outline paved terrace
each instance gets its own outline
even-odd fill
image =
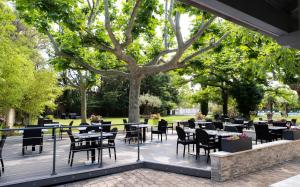
[[[26,156],[22,156],[22,136],[13,136],[8,138],[4,146],[3,153],[5,168],[5,172],[0,178],[0,185],[20,180],[41,177],[49,177],[52,172],[52,167],[53,141],[49,140],[50,135],[44,135],[44,146],[42,154],[37,154],[38,147],[37,145],[36,152],[31,152],[31,147],[28,147],[27,154]],[[194,155],[186,154],[185,158],[182,157],[183,146],[179,144],[179,153],[176,157],[176,142],[177,136],[174,131],[174,135],[168,134],[168,140],[166,141],[163,135],[163,142],[158,141],[155,135],[152,143],[149,141],[150,137],[150,133],[147,133],[147,140],[145,144],[140,144],[141,160],[166,164],[188,167],[210,172],[210,165],[206,163],[206,156],[200,156],[200,159],[196,160]],[[63,140],[57,140],[56,172],[59,174],[66,174],[71,172],[91,170],[97,168],[99,165],[86,165],[87,157],[86,152],[75,153],[73,167],[70,167],[67,163],[68,156],[70,145],[70,139],[65,135]],[[103,157],[103,168],[114,166],[119,166],[125,164],[135,163],[137,160],[137,144],[135,143],[129,145],[124,143],[124,134],[118,134],[116,142],[117,156],[117,161],[114,161],[113,154],[111,160],[108,155],[108,150],[104,150]]]

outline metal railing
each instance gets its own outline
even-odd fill
[[[34,173],[32,177],[37,177],[44,176],[46,172],[50,172],[48,166],[52,167],[49,175],[54,175],[61,173],[68,172],[68,169],[61,163],[67,161],[63,159],[67,157],[59,157],[59,166],[58,163],[58,150],[60,154],[68,153],[65,148],[72,145],[69,143],[63,143],[67,134],[65,131],[62,140],[57,135],[61,133],[60,130],[72,130],[75,134],[79,134],[79,129],[88,128],[92,126],[90,125],[80,126],[54,125],[52,126],[41,126],[21,128],[0,129],[0,133],[8,135],[2,149],[2,156],[5,166],[6,158],[9,162],[5,167],[5,171],[0,178],[0,185],[2,181],[6,182],[18,179],[22,179],[29,176],[24,174],[30,171],[34,171],[36,167],[46,167],[44,168],[40,168]],[[100,161],[98,164],[99,169],[103,167],[103,141],[107,138],[103,136],[103,130],[105,126],[116,127],[123,127],[124,130],[118,131],[116,141],[123,140],[126,138],[126,133],[133,133],[137,134],[137,140],[134,145],[137,150],[131,148],[128,152],[132,153],[134,151],[136,155],[136,162],[140,162],[140,154],[141,128],[138,127],[139,123],[129,124],[102,124],[92,125],[95,128],[99,128],[99,138],[94,141],[100,141]],[[43,151],[39,154],[34,154],[34,151],[29,157],[25,154],[20,155],[18,150],[22,147],[23,151],[28,151],[23,146],[23,142],[26,140],[31,141],[42,138],[42,147]],[[40,129],[42,133],[41,137],[25,137],[26,132],[32,131]],[[136,129],[131,128],[131,131],[125,131],[125,125],[137,125]],[[81,166],[76,166],[74,167],[69,167],[71,171],[76,171],[76,167],[83,167]],[[39,159],[39,156],[43,156],[44,159]],[[62,150],[60,146],[65,147]],[[21,168],[23,167],[30,167],[32,168]],[[7,170],[10,172],[6,175]],[[89,170],[89,167],[84,168]],[[81,171],[85,169],[80,168]],[[30,162],[32,162],[32,167],[31,166]],[[83,151],[82,149],[77,151]],[[24,165],[26,160],[26,166]],[[35,148],[38,144],[34,146]],[[51,141],[48,139],[51,138]]]

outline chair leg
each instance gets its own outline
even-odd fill
[[[166,136],[166,141],[167,139],[167,133],[165,134]]]
[[[70,165],[72,168],[74,156],[74,152],[72,150],[71,161]]]
[[[113,150],[114,148],[114,152],[115,160],[117,159],[116,156],[116,148],[114,146]]]
[[[162,141],[162,134],[160,134],[161,138],[161,143]]]
[[[178,143],[177,141],[176,151],[176,155],[178,155]]]
[[[153,136],[152,131],[151,133],[151,142],[153,138]]]
[[[4,163],[2,158],[0,159],[2,167],[2,172],[4,172]]]
[[[70,148],[68,160],[68,164],[70,164],[71,153],[71,149]]]
[[[111,159],[111,153],[110,148],[108,148],[109,152],[109,156]]]
[[[25,151],[25,147],[23,145],[22,150],[22,154],[24,157]]]
[[[89,160],[89,151],[87,151],[87,160]]]
[[[190,153],[190,144],[188,144],[188,153]]]
[[[184,158],[185,156],[185,149],[186,145],[184,145],[183,156]]]
[[[196,144],[193,144],[193,153],[194,151],[194,145]]]
[[[43,149],[43,145],[40,145],[39,150],[40,155],[41,154]]]
[[[208,149],[207,162],[208,163],[210,156],[210,149]]]

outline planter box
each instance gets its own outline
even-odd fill
[[[283,139],[288,140],[299,140],[300,138],[300,130],[285,130],[282,135]]]
[[[236,140],[233,140],[221,139],[221,147],[222,151],[231,152],[237,152],[252,149],[252,138],[250,137],[246,138],[244,138]]]

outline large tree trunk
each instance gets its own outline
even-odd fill
[[[13,128],[13,126],[15,122],[15,109],[11,108],[7,110],[6,115],[6,121],[5,126],[11,128]]]
[[[87,121],[87,92],[86,88],[82,85],[80,87],[81,106],[81,121],[82,123],[86,123]]]
[[[222,94],[223,108],[223,115],[226,116],[228,115],[228,91],[226,89],[222,89]]]
[[[142,78],[141,77],[137,77],[132,76],[129,80],[130,84],[129,99],[129,105],[128,114],[129,122],[132,123],[138,123],[140,119],[140,111],[139,102],[140,90],[141,82]]]

